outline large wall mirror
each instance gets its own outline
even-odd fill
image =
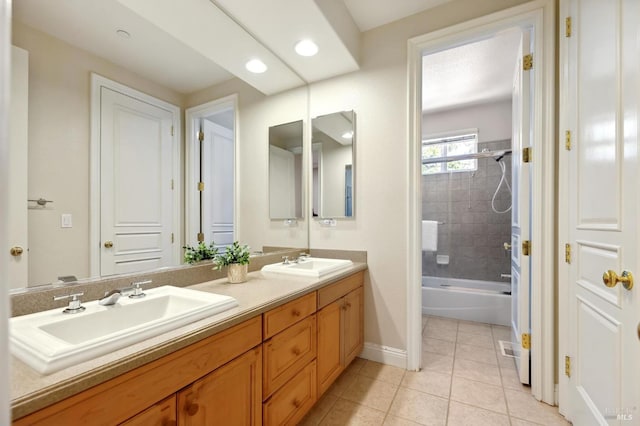
[[[55,283],[60,277],[73,276],[79,280],[121,273],[148,271],[160,267],[177,266],[182,263],[182,237],[184,203],[180,201],[183,184],[180,169],[180,152],[172,158],[172,165],[162,167],[157,170],[175,169],[173,176],[156,178],[147,172],[142,177],[147,179],[144,186],[120,185],[124,197],[143,202],[155,185],[179,195],[171,207],[173,227],[163,234],[162,244],[169,240],[171,257],[167,263],[149,262],[134,271],[123,269],[110,273],[94,272],[94,260],[91,254],[98,246],[101,252],[116,251],[132,253],[122,241],[102,237],[102,230],[95,231],[92,197],[102,199],[92,187],[92,170],[98,170],[102,156],[98,154],[95,159],[91,145],[91,72],[96,73],[179,107],[184,106],[186,92],[152,80],[105,59],[97,54],[74,46],[21,21],[20,8],[16,6],[12,29],[12,43],[28,52],[28,66],[24,67],[25,80],[28,85],[28,134],[24,139],[24,165],[19,167],[19,173],[13,173],[9,185],[14,188],[13,179],[22,183],[26,193],[15,198],[21,210],[19,216],[23,221],[14,229],[25,228],[26,237],[21,240],[17,238],[10,243],[23,249],[22,256],[12,256],[13,266],[27,267],[27,273],[21,275],[19,280],[10,278],[9,286],[15,292],[21,288]],[[151,164],[150,156],[134,150],[126,170],[141,170],[140,163]],[[182,145],[181,126],[178,118],[162,134],[170,134],[178,148]],[[47,22],[46,14],[31,10],[37,17]],[[143,244],[154,244],[151,233],[151,237],[142,240]],[[167,212],[166,208],[151,208],[149,210]],[[91,243],[97,232],[99,244]],[[134,212],[127,212],[126,220],[133,217]],[[10,163],[14,164],[13,151]],[[116,7],[110,3],[106,8]]]
[[[312,119],[312,183],[313,199],[312,212],[314,217],[323,218],[354,218],[354,193],[355,189],[354,180],[354,150],[356,137],[355,126],[355,111],[343,111],[317,117]]]
[[[303,219],[303,154],[303,120],[269,127],[269,210],[271,219]]]

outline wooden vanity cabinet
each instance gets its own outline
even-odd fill
[[[316,292],[313,292],[265,313],[263,319],[265,340],[263,344],[263,420],[265,425],[296,425],[317,401],[317,381],[316,357],[317,353]]]
[[[254,399],[249,402],[245,399],[226,405],[238,417],[249,411],[255,413],[256,419],[255,423],[239,423],[248,425],[261,423],[262,384],[261,367],[262,316],[258,316],[160,358],[15,421],[13,426],[32,425],[97,425],[140,424],[161,426],[165,420],[163,413],[164,402],[171,405],[171,399],[175,404],[177,392],[178,403],[173,412],[180,425],[185,416],[181,416],[184,406],[179,403],[182,390],[197,386],[198,392],[205,392],[209,390],[205,382],[212,377],[219,377],[242,388],[242,392],[235,387],[219,394],[251,395]],[[208,402],[203,402],[200,407],[208,411]],[[248,386],[253,387],[253,394],[246,391]],[[172,425],[170,415],[167,421],[166,426]],[[213,406],[218,407],[220,401],[213,401]]]
[[[317,314],[318,332],[317,336],[318,342],[317,368],[318,398],[322,395],[353,360],[363,350],[364,340],[364,294],[363,290],[364,278],[364,273],[360,272],[318,291],[318,300],[319,310]]]
[[[176,395],[172,395],[164,400],[152,406],[146,410],[121,424],[123,426],[177,426]]]
[[[199,425],[206,426],[216,426],[239,425],[256,426],[262,424],[261,419],[262,407],[261,370],[262,347],[257,347],[195,382],[177,394],[178,414],[178,425],[183,426]]]

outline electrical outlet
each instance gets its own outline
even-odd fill
[[[61,228],[72,228],[72,214],[62,214],[61,217]]]

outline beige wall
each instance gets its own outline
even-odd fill
[[[321,227],[312,221],[310,226],[309,244],[310,248],[326,248],[367,250],[369,270],[365,299],[365,341],[400,349],[406,349],[406,295],[407,223],[406,164],[408,152],[407,125],[407,39],[523,3],[523,0],[457,0],[362,34],[360,71],[309,85],[309,112],[305,115],[306,89],[298,89],[275,96],[265,97],[237,80],[194,94],[187,99],[187,105],[192,106],[233,93],[239,93],[240,110],[239,136],[241,153],[239,189],[241,203],[240,236],[251,244],[304,241],[301,235],[291,235],[277,224],[267,221],[268,201],[265,194],[267,169],[266,129],[270,125],[305,118],[305,126],[309,125],[306,117],[353,109],[357,115],[357,130],[355,180],[355,220],[343,220],[334,228]],[[310,182],[307,193],[311,193]]]
[[[30,197],[44,197],[55,202],[44,209],[32,209],[28,210],[29,224],[30,284],[41,284],[53,281],[60,275],[74,274],[79,277],[87,277],[89,273],[89,209],[90,73],[94,72],[181,107],[183,102],[183,95],[158,85],[114,64],[14,21],[12,43],[29,51],[29,147],[28,192]],[[60,226],[61,213],[71,213],[73,217],[73,228],[63,230]]]

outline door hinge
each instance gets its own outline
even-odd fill
[[[171,243],[174,243],[174,233],[171,233]]]
[[[571,264],[571,245],[567,243],[566,245],[565,243],[565,262],[569,264]]]
[[[521,338],[521,342],[523,350],[524,349],[531,349],[531,337],[529,333],[522,333]]]
[[[200,192],[204,191],[205,187],[205,186],[204,182],[198,182],[198,186],[197,187]]]
[[[204,133],[203,131],[199,131],[198,134],[198,139],[201,143],[204,139]]]
[[[172,124],[171,129],[171,136],[174,136],[174,127]]]
[[[532,161],[532,151],[531,147],[525,147],[527,148],[523,148],[522,155],[522,159],[523,163],[528,163]]]
[[[203,242],[204,240],[204,234],[202,233],[198,233],[197,236],[197,241],[199,242]]]
[[[527,256],[529,256],[531,251],[531,242],[528,240],[526,240],[522,242],[522,255]]]
[[[565,375],[570,378],[571,376],[571,357],[567,356],[565,356]]]
[[[571,37],[572,33],[572,18],[570,17],[566,17],[565,22],[565,37]]]
[[[571,150],[571,131],[567,130],[565,133],[565,149],[567,150]]]
[[[531,70],[533,67],[533,56],[532,54],[528,54],[523,56],[523,70],[526,71]]]

